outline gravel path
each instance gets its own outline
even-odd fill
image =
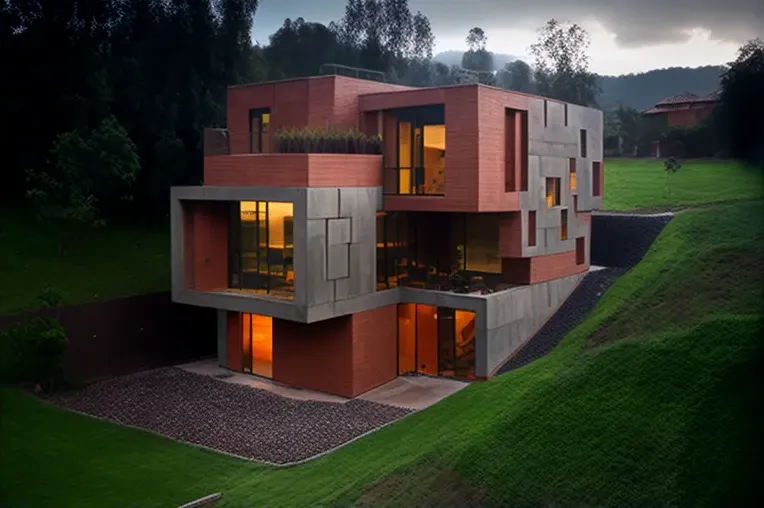
[[[581,323],[616,279],[625,273],[640,261],[662,230],[673,217],[668,215],[640,216],[636,215],[600,215],[592,217],[592,237],[591,254],[592,264],[610,267],[603,270],[588,273],[581,282],[544,326],[499,370],[498,374],[502,374],[526,365],[547,354],[573,329]]]
[[[90,385],[81,390],[53,395],[48,400],[63,407],[156,432],[177,440],[205,446],[252,459],[280,464],[304,460],[329,450],[376,428],[405,416],[410,410],[359,400],[337,403],[287,399],[263,390],[223,382],[204,375],[195,374],[171,367],[158,369],[112,379]]]
[[[612,268],[588,273],[557,311],[535,335],[499,370],[498,374],[502,374],[526,365],[547,354],[574,328],[583,321],[586,316],[595,306],[605,292],[619,276],[625,273],[626,269]]]

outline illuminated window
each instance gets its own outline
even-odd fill
[[[254,314],[243,313],[241,321],[242,327],[242,371],[269,378],[272,378],[273,350],[273,325],[271,317]]]
[[[250,290],[257,293],[292,299],[294,295],[294,246],[293,203],[259,201],[255,202],[235,202],[232,207],[229,235],[230,268],[231,274],[230,286],[235,289]]]
[[[569,161],[570,188],[571,191],[575,191],[577,186],[576,175],[576,158],[570,158]]]
[[[551,208],[560,205],[560,178],[556,178],[546,177],[546,200],[548,208]]]
[[[250,153],[267,153],[271,152],[271,114],[268,108],[250,110]]]

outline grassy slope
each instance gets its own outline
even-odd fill
[[[47,285],[61,292],[63,305],[168,289],[170,276],[169,235],[164,231],[112,226],[96,229],[87,229],[80,226],[36,221],[25,215],[5,210],[0,212],[0,274],[0,314],[13,313],[40,306],[37,298]]]
[[[741,163],[730,161],[684,161],[683,166],[677,173],[669,177],[664,169],[662,161],[649,159],[607,159],[605,163],[605,185],[604,208],[610,210],[657,209],[662,210],[699,204],[745,199],[755,199],[764,197],[764,177],[761,171]],[[667,186],[670,182],[670,196],[667,192]]]
[[[221,489],[226,506],[335,506],[357,500],[360,506],[423,505],[429,501],[463,506],[476,499],[483,505],[540,506],[719,506],[747,498],[753,473],[753,425],[748,425],[755,385],[750,379],[753,359],[761,349],[760,332],[761,268],[764,238],[759,222],[764,206],[761,201],[683,212],[670,224],[640,265],[615,283],[593,313],[548,356],[520,370],[464,390],[441,403],[320,460],[290,469],[275,470],[206,452],[55,409],[17,392],[0,391],[0,479],[0,502],[42,506],[167,506]],[[751,264],[732,264],[722,270],[709,260],[732,255],[751,260]],[[676,323],[671,307],[690,300]]]

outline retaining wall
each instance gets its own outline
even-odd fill
[[[216,312],[212,309],[199,308],[172,303],[169,292],[162,292],[72,306],[43,309],[7,316],[0,316],[0,329],[6,329],[37,316],[57,318],[65,329],[70,345],[65,358],[65,366],[68,373],[86,382],[189,361],[216,354]]]

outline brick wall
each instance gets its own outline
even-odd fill
[[[352,319],[353,349],[353,393],[357,395],[390,381],[397,377],[397,305],[392,305],[369,311],[355,314]]]
[[[239,155],[209,157],[205,158],[205,185],[222,186],[304,187],[374,187],[382,185],[382,157],[374,155],[338,154],[243,154]]]
[[[478,87],[479,153],[477,176],[479,180],[479,211],[510,211],[519,210],[519,192],[506,192],[506,131],[505,127],[506,117],[506,108],[523,111],[528,111],[528,101],[527,96],[487,87]],[[520,137],[523,133],[522,129],[514,128],[515,137]],[[516,189],[519,189],[520,183],[518,177]]]
[[[273,379],[284,384],[351,397],[354,395],[352,349],[353,337],[351,316],[345,316],[311,324],[297,323],[273,318]]]
[[[198,290],[212,290],[228,288],[228,204],[224,202],[216,202],[194,201],[184,203],[183,207],[184,253],[184,271],[186,275],[186,286]]]

